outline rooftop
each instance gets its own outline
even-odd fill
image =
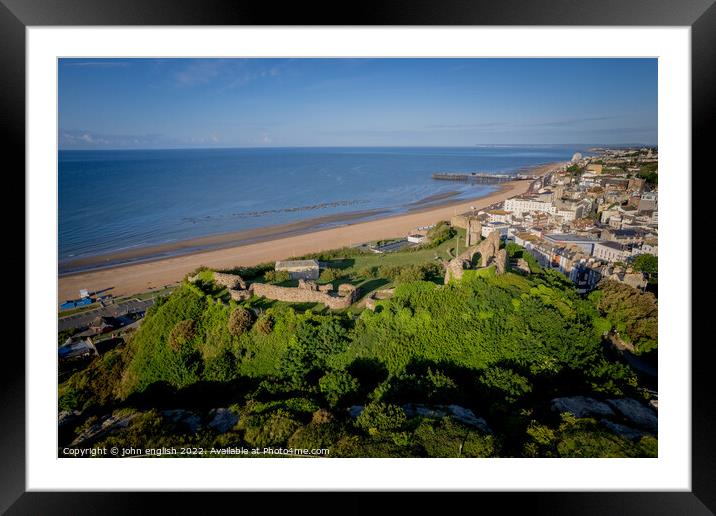
[[[597,240],[594,237],[589,235],[580,235],[571,233],[569,234],[549,234],[545,235],[545,238],[556,242],[593,242]]]
[[[275,268],[299,268],[303,267],[308,268],[319,268],[319,264],[317,260],[286,260],[282,261],[277,261],[275,264]]]

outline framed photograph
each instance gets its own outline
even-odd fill
[[[587,2],[494,5],[382,6],[348,20],[309,17],[309,11],[274,13],[228,5],[164,7],[161,2],[2,2],[2,108],[11,124],[5,142],[26,172],[25,352],[3,362],[2,508],[12,514],[95,513],[99,505],[125,513],[140,500],[96,491],[401,491],[524,492],[518,503],[550,513],[709,514],[716,505],[714,474],[709,348],[693,336],[692,319],[692,169],[708,169],[706,131],[714,113],[716,8],[709,2],[598,5]],[[191,513],[195,502],[174,498],[170,511]]]

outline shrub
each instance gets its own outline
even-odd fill
[[[288,271],[283,271],[269,270],[264,273],[264,278],[266,282],[273,283],[279,283],[284,282],[290,280],[290,275]]]
[[[328,373],[319,379],[319,389],[331,406],[336,406],[352,394],[356,393],[359,387],[358,381],[345,371],[334,371]]]
[[[193,339],[195,334],[195,324],[193,320],[182,320],[177,323],[172,330],[169,339],[169,346],[175,351],[179,351],[182,347]]]
[[[251,311],[238,305],[230,314],[228,324],[228,329],[231,334],[238,337],[250,329],[253,322],[253,315]]]
[[[319,280],[325,282],[329,282],[337,280],[346,276],[340,269],[332,268],[325,268],[320,274]]]
[[[370,402],[364,409],[355,422],[356,426],[372,435],[383,432],[387,432],[399,430],[407,421],[407,417],[404,411],[401,407],[395,405],[378,402]]]
[[[256,324],[256,328],[261,334],[266,335],[270,333],[273,329],[274,325],[274,321],[271,315],[265,314],[258,318]]]
[[[289,438],[301,425],[291,417],[291,414],[281,408],[267,416],[262,415],[258,416],[249,416],[246,420],[243,426],[245,426],[244,438],[250,445],[261,448],[273,446],[280,446],[286,444]]]
[[[416,430],[415,435],[418,442],[425,450],[429,457],[489,457],[494,456],[496,451],[493,437],[489,435],[483,435],[460,424],[447,417],[437,422],[428,420],[422,421]]]
[[[372,266],[370,267],[365,267],[358,271],[358,276],[359,276],[370,279],[374,279],[378,277],[378,267]]]
[[[516,373],[510,369],[499,367],[493,367],[484,372],[480,378],[480,383],[484,386],[499,393],[499,396],[509,403],[513,403],[533,389],[528,379],[523,376]]]
[[[434,248],[454,237],[457,233],[455,229],[451,227],[447,221],[442,221],[428,231],[427,237],[429,241],[425,246],[427,248]]]

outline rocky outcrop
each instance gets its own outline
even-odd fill
[[[477,428],[486,433],[492,433],[492,431],[483,418],[477,416],[470,410],[457,405],[449,405],[448,408],[453,418],[458,421],[469,426]]]
[[[458,405],[438,405],[432,406],[420,404],[411,404],[406,404],[401,407],[408,418],[421,417],[429,419],[441,419],[445,417],[449,417],[468,426],[478,429],[484,433],[492,433],[492,431],[484,419],[475,415],[472,410],[466,408]],[[347,409],[349,416],[355,419],[363,412],[365,406],[359,405],[355,405]]]
[[[355,405],[348,408],[347,411],[350,417],[355,419],[356,418],[360,416],[364,409],[364,406],[360,405]]]
[[[631,440],[637,440],[646,435],[648,435],[646,432],[639,430],[603,419],[599,422],[612,432],[625,438]]]
[[[201,426],[201,418],[199,415],[189,411],[181,409],[173,409],[169,410],[165,410],[161,413],[163,417],[174,423],[180,424],[184,426],[192,433],[196,433]]]
[[[551,401],[551,407],[553,411],[561,413],[568,412],[579,418],[594,416],[614,416],[614,412],[606,403],[584,396],[575,396],[571,397],[566,397],[556,398]]]
[[[225,433],[234,427],[239,422],[239,416],[226,408],[216,408],[218,409],[213,409],[209,412],[208,416],[210,420],[207,426],[221,433]]]
[[[102,417],[95,423],[91,425],[78,435],[74,441],[70,445],[71,447],[80,445],[87,446],[112,433],[127,427],[132,420],[137,417],[138,413],[121,413],[106,415]]]
[[[623,398],[621,399],[613,399],[607,400],[607,403],[616,411],[624,417],[629,420],[637,426],[652,432],[656,432],[658,428],[658,419],[654,410],[650,407],[632,398]]]

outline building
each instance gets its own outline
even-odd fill
[[[601,164],[588,164],[586,170],[589,172],[593,172],[599,174],[601,174],[603,170],[603,165]]]
[[[504,201],[502,210],[511,212],[520,215],[526,212],[532,212],[532,211],[548,213],[554,215],[557,211],[555,206],[550,202],[541,201],[533,197],[514,197]]]
[[[615,262],[626,262],[627,259],[631,254],[630,250],[625,246],[617,242],[611,241],[599,241],[594,246],[594,257],[601,260],[612,263]]]
[[[87,358],[98,354],[98,353],[90,337],[83,340],[74,340],[68,339],[63,345],[58,348],[58,357],[61,363]]]
[[[275,265],[275,271],[288,271],[290,279],[303,279],[318,280],[320,273],[320,267],[317,260],[286,260],[284,261],[277,261]]]
[[[492,210],[489,210],[485,212],[487,214],[489,222],[493,222],[510,223],[511,219],[512,213],[505,210],[496,209]]]
[[[655,192],[644,192],[641,197],[638,204],[638,211],[647,211],[656,210],[658,202],[658,194]]]
[[[594,237],[574,234],[548,234],[543,237],[546,241],[554,245],[573,246],[579,247],[587,256],[591,256],[593,253],[595,245],[597,241]]]
[[[507,238],[510,225],[506,223],[500,222],[489,222],[482,226],[481,231],[482,236],[486,238],[493,232],[495,231],[499,232],[501,238]]]
[[[420,234],[411,234],[407,236],[408,243],[409,242],[419,244],[424,242],[426,238],[426,235]]]
[[[641,244],[647,236],[648,232],[640,228],[629,228],[627,229],[605,229],[601,235],[603,239],[623,244]]]

